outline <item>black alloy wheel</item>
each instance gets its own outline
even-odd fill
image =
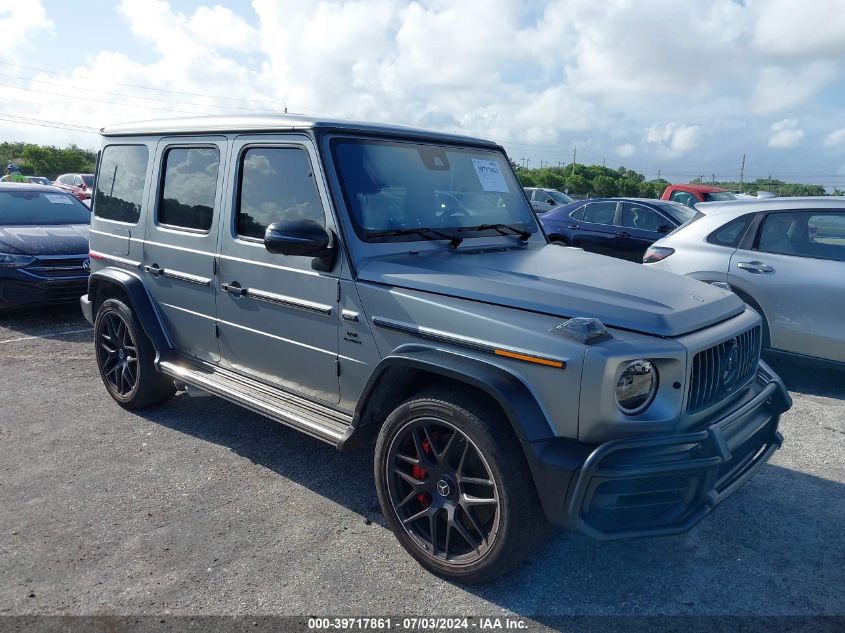
[[[495,541],[499,525],[499,494],[490,468],[481,452],[468,436],[448,422],[431,417],[412,419],[395,436],[387,455],[387,479],[390,501],[407,534],[434,557],[446,563],[464,565],[474,563],[486,555]]]
[[[138,360],[137,347],[127,324],[118,312],[110,312],[103,317],[98,333],[97,342],[98,361],[102,369],[102,374],[111,391],[119,396],[125,397],[129,396],[136,386],[138,373]]]

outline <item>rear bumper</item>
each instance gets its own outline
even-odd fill
[[[538,481],[538,489],[549,518],[556,523],[572,526],[599,540],[677,534],[687,531],[743,485],[767,462],[784,441],[778,430],[780,414],[791,406],[791,399],[782,382],[761,362],[751,398],[710,425],[694,432],[629,440],[614,440],[573,455],[573,445],[561,446],[568,459],[549,451],[534,465],[535,479],[539,468],[553,475],[555,468],[567,485],[547,485]],[[573,471],[565,466],[573,461],[580,461],[580,467]]]
[[[89,300],[88,294],[84,294],[79,298],[81,310],[86,320],[92,325],[94,325],[93,302]]]

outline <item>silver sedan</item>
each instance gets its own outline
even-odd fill
[[[700,215],[648,248],[643,260],[645,264],[712,283],[726,284],[764,317],[764,346],[786,353],[845,363],[845,198],[815,197],[811,198],[787,198],[700,204]]]

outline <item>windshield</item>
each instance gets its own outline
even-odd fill
[[[538,230],[534,216],[503,154],[495,151],[432,145],[420,143],[348,139],[336,139],[331,146],[347,206],[359,237],[366,241],[414,241],[426,239],[447,239],[458,234],[462,238],[504,234],[533,233]],[[502,224],[516,230],[501,229]]]
[[[556,202],[561,205],[568,204],[574,200],[567,195],[555,190],[543,190],[543,193]]]
[[[722,201],[733,200],[737,199],[735,194],[731,192],[726,191],[724,192],[708,192],[703,194],[704,201]]]
[[[91,188],[93,187],[94,180],[94,176],[92,175],[81,175],[81,177],[86,187]]]
[[[656,206],[678,222],[680,225],[692,219],[696,212],[696,210],[680,203],[668,202],[664,203],[657,203]]]
[[[71,195],[59,192],[31,191],[0,191],[0,225],[48,225],[71,224],[90,224],[90,214],[89,209]]]

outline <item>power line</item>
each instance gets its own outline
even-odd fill
[[[28,125],[61,129],[92,134],[100,134],[97,129],[91,127],[45,120],[19,116],[4,113],[0,113],[0,120]]]

